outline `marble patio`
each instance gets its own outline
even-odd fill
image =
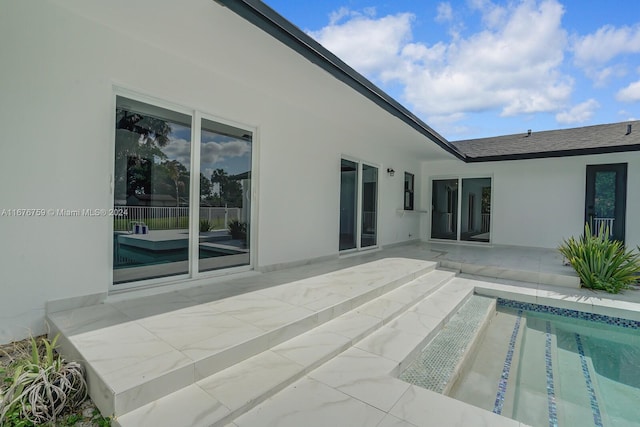
[[[640,320],[640,303],[634,293],[614,299],[576,288],[576,277],[554,250],[523,248],[465,246],[419,243],[266,273],[255,273],[205,286],[143,296],[132,293],[113,296],[102,304],[49,313],[48,317],[53,333],[60,331],[62,350],[67,357],[83,361],[87,368],[92,397],[104,414],[115,414],[114,426],[201,426],[218,425],[241,426],[368,426],[473,425],[520,426],[517,422],[400,381],[396,375],[440,329],[455,311],[473,292]]]

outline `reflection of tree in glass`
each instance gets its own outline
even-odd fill
[[[189,183],[189,172],[183,164],[176,160],[167,160],[167,156],[162,149],[170,143],[172,128],[168,121],[117,107],[116,112],[116,188],[121,188],[126,192],[125,197],[144,194],[167,195],[175,198],[175,206],[182,206],[181,197],[188,193]]]
[[[491,210],[491,187],[483,187],[482,190],[481,211],[482,214],[489,214]]]
[[[125,184],[127,196],[138,194],[152,194],[152,170],[154,166],[154,158],[166,159],[166,154],[160,149],[169,143],[169,136],[171,132],[171,127],[166,121],[123,109],[117,107],[116,112],[116,163],[115,174],[116,186],[121,187],[117,184]]]
[[[227,172],[221,168],[215,169],[211,177],[211,183],[213,184],[214,194],[207,199],[214,206],[242,207],[242,187],[238,178],[234,176],[229,176]]]
[[[206,200],[210,198],[211,197],[212,189],[212,185],[210,180],[202,173],[200,173],[200,192],[201,200]]]
[[[171,183],[170,187],[174,190],[176,201],[176,206],[180,206],[180,192],[184,194],[188,192],[189,178],[189,173],[185,167],[178,160],[173,160],[169,161],[166,161],[159,165],[157,169],[161,169],[165,179],[164,180],[156,176],[154,179],[161,182],[164,181],[165,187],[165,191],[156,191],[159,193],[168,193],[167,182]]]
[[[616,173],[612,171],[605,172],[597,172],[595,179],[595,216],[601,218],[612,218],[615,214],[615,181]]]

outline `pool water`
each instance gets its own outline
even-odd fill
[[[501,301],[495,319],[502,318],[498,323],[512,322],[511,337],[498,346],[494,339],[490,345],[481,345],[477,351],[488,353],[498,360],[504,361],[499,377],[494,377],[496,393],[493,406],[485,408],[533,426],[585,427],[590,426],[640,426],[640,322],[627,321],[568,310],[553,309],[548,307]],[[482,370],[481,365],[469,369]],[[491,334],[491,324],[486,335]],[[478,353],[476,359],[484,357]],[[552,314],[548,311],[565,314]]]

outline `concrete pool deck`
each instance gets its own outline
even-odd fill
[[[48,314],[53,333],[60,330],[62,350],[69,357],[86,362],[93,398],[105,415],[116,413],[115,426],[203,425],[258,426],[359,426],[479,425],[520,426],[517,422],[403,382],[395,377],[407,359],[431,339],[466,298],[474,293],[640,320],[640,305],[634,291],[616,298],[589,291],[540,283],[540,279],[576,278],[555,251],[525,248],[458,247],[454,245],[414,244],[266,273],[254,273],[197,287],[153,295],[149,290],[111,296],[102,304]],[[485,266],[484,270],[465,267],[457,270],[498,276],[503,278],[456,277],[454,272],[433,269],[442,261],[468,266]],[[509,280],[525,272],[537,281],[533,283]]]

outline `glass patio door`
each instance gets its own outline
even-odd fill
[[[191,116],[122,97],[117,97],[116,108],[114,187],[113,284],[189,273],[189,203],[191,156],[190,142],[192,133]]]
[[[609,228],[611,238],[624,242],[625,236],[625,221],[627,182],[627,163],[619,164],[587,165],[586,172],[585,217],[585,222],[589,223],[592,232],[596,233],[602,228]]]
[[[339,251],[354,250],[377,246],[378,185],[378,167],[345,159],[341,159],[340,186]]]
[[[252,133],[241,129],[209,120],[203,119],[201,128],[200,153],[200,178],[198,268],[200,272],[245,265],[250,263],[251,173]]]
[[[490,243],[491,223],[491,199],[492,179],[488,177],[470,178],[438,179],[432,181],[431,235],[432,239],[456,240],[474,242]]]
[[[169,109],[117,95],[116,101],[114,187],[113,256],[113,285],[177,276],[194,277],[204,272],[226,268],[250,265],[251,182],[252,178],[252,132],[203,118],[196,112]]]
[[[432,210],[431,233],[431,238],[438,239],[457,240],[458,196],[458,179],[447,179],[445,180],[434,180],[432,183]]]

